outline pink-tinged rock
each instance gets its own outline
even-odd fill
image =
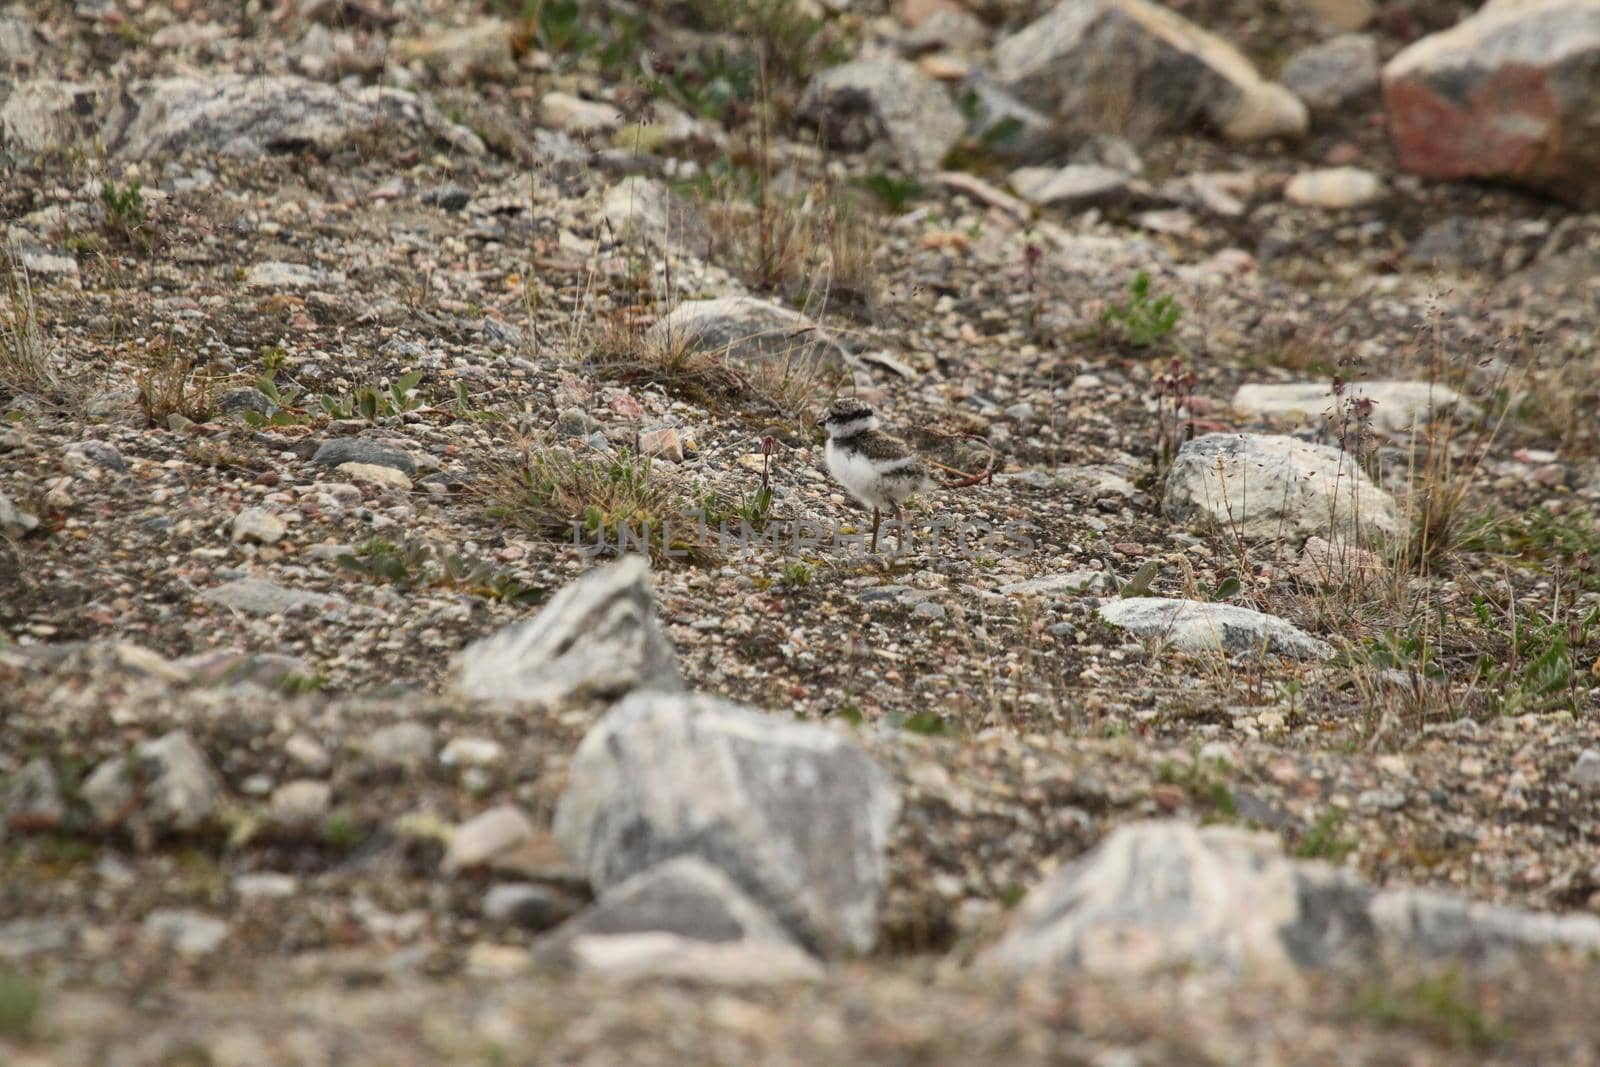
[[[1493,0],[1479,13],[1447,31],[1424,38],[1395,56],[1383,71],[1383,88],[1391,135],[1402,166],[1422,176],[1441,179],[1482,178],[1500,180],[1541,190],[1587,208],[1600,207],[1600,0]]]

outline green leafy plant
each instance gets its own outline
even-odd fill
[[[931,710],[923,710],[907,716],[900,721],[900,728],[908,732],[924,736],[948,736],[954,733],[952,725],[945,717]]]
[[[451,407],[452,414],[457,418],[466,421],[491,422],[502,422],[506,416],[496,411],[476,407],[465,383],[458,380],[456,384],[456,398]]]
[[[1585,647],[1600,620],[1600,608],[1583,615],[1556,619],[1524,615],[1514,616],[1507,625],[1501,622],[1484,596],[1474,598],[1474,610],[1479,627],[1488,632],[1509,633],[1504,651],[1493,655],[1485,653],[1478,657],[1474,677],[1492,697],[1498,710],[1508,715],[1547,711],[1564,704],[1575,713],[1578,709],[1580,691],[1589,689],[1591,678],[1575,668],[1575,650]]]
[[[1511,1036],[1511,1028],[1502,1020],[1491,1015],[1476,1003],[1461,973],[1453,969],[1394,988],[1377,985],[1370,986],[1356,999],[1355,1010],[1383,1025],[1412,1027],[1431,1032],[1465,1047],[1482,1050],[1501,1044]]]
[[[1120,337],[1132,348],[1141,349],[1149,347],[1161,341],[1174,330],[1182,314],[1182,309],[1171,294],[1153,296],[1151,280],[1147,272],[1139,271],[1131,284],[1128,299],[1111,305],[1104,310],[1102,324]]]
[[[873,193],[888,210],[896,214],[903,213],[910,203],[924,194],[924,188],[914,180],[897,178],[882,172],[876,172],[859,180],[859,184]]]
[[[1358,847],[1355,840],[1339,835],[1345,819],[1344,812],[1336,808],[1329,808],[1312,826],[1299,836],[1292,850],[1294,856],[1307,859],[1320,859],[1337,863]]]
[[[424,404],[415,391],[423,376],[423,371],[412,371],[402,376],[387,387],[363,387],[343,396],[324,394],[318,399],[325,413],[336,419],[348,419],[361,418],[373,422],[418,409]]]
[[[780,575],[780,583],[787,588],[794,589],[809,585],[813,578],[813,568],[808,564],[802,561],[792,561],[784,566]]]
[[[0,965],[0,1036],[22,1041],[34,1035],[45,1001],[44,988],[39,982],[7,966]]]
[[[433,588],[455,589],[488,599],[512,603],[534,603],[543,599],[544,590],[525,584],[509,571],[484,561],[471,561],[457,554],[442,553],[427,544],[410,540],[398,543],[375,537],[336,559],[339,565],[350,572],[393,585],[404,591]]]
[[[108,180],[102,183],[99,195],[103,209],[106,227],[110,232],[130,245],[141,247],[148,246],[151,233],[150,226],[150,213],[143,194],[141,183],[136,180],[125,186],[120,186]]]

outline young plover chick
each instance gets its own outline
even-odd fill
[[[873,510],[871,551],[875,553],[882,511],[887,511],[897,519],[900,506],[907,498],[931,484],[931,478],[925,464],[904,441],[880,429],[879,421],[870,406],[852,397],[836,401],[816,423],[828,432],[825,455],[829,471],[854,499]],[[903,548],[904,529],[900,528],[900,543]]]

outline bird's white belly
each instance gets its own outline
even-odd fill
[[[832,440],[825,447],[825,457],[829,471],[852,497],[869,507],[888,509],[893,505],[884,492],[883,480],[877,467],[864,455],[859,452],[840,448]]]

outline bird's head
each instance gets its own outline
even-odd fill
[[[855,433],[877,428],[877,419],[871,406],[858,399],[846,397],[836,400],[817,421],[817,425],[823,427],[830,437],[845,437]]]

